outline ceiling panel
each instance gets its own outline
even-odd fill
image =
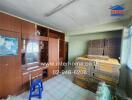
[[[0,0],[0,10],[5,11],[12,14],[16,15],[23,18],[37,22],[41,24],[46,25],[53,28],[58,29],[65,32],[72,32],[93,26],[97,26],[98,25],[115,21],[124,19],[129,17],[132,16],[132,10],[131,3],[132,5],[132,0],[77,0],[73,3],[65,7],[59,11],[47,17],[45,15],[57,7],[62,4],[62,5],[71,0]],[[121,18],[115,17],[111,17],[110,14],[110,7],[116,4],[124,4],[125,7],[127,11],[125,16]]]

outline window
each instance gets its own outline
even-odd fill
[[[27,64],[32,63],[39,62],[39,42],[37,41],[29,41],[27,42],[26,51],[26,62]]]
[[[130,69],[132,70],[132,25],[129,29],[129,39],[130,43],[129,50],[128,60],[127,64]]]

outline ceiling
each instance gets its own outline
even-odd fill
[[[64,7],[64,8],[53,14],[47,17],[44,15],[50,12],[51,10],[55,9],[58,5],[63,4],[70,0],[0,0],[0,10],[3,11],[7,12],[20,17],[36,22],[62,31],[68,33],[76,32],[81,30],[82,29],[94,26],[111,22],[128,18],[132,15],[132,10],[131,3],[132,5],[132,0],[77,0],[69,5]],[[116,5],[117,4],[124,4],[126,11],[126,12],[125,16],[121,17],[112,17],[110,14],[110,8],[112,5]]]

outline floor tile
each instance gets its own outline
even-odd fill
[[[42,99],[38,99],[37,97],[33,97],[32,100],[96,100],[95,98],[95,94],[85,89],[84,89],[73,83],[65,77],[63,75],[59,75],[55,77],[54,77],[51,79],[43,83],[44,87],[44,90],[42,94]],[[25,92],[20,95],[16,97],[16,100],[28,100],[28,95],[29,93],[27,92]]]

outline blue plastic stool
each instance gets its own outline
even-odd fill
[[[29,93],[30,91],[29,96],[29,100],[31,100],[31,97],[38,96],[41,100],[43,88],[42,80],[38,79],[33,80],[31,83],[30,89]]]

